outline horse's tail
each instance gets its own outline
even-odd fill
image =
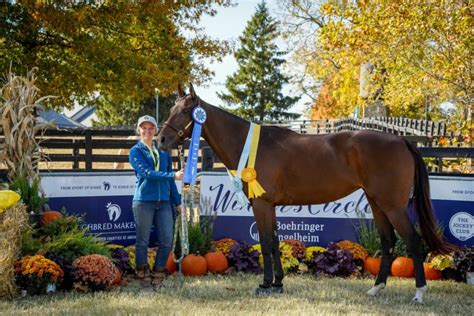
[[[424,162],[420,153],[416,147],[406,140],[405,141],[408,148],[413,157],[415,165],[414,194],[413,194],[415,207],[421,231],[422,236],[430,249],[430,250],[441,253],[448,253],[456,250],[456,246],[449,243],[441,236],[437,228],[437,224],[433,213],[433,209],[430,197],[430,193],[428,173]]]

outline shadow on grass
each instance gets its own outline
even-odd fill
[[[64,312],[100,314],[111,312],[137,313],[144,312],[176,312],[207,313],[212,310],[242,313],[281,313],[286,312],[302,314],[312,313],[393,314],[420,313],[427,314],[458,314],[469,315],[474,307],[472,286],[446,281],[429,282],[429,289],[425,297],[425,305],[414,304],[411,300],[415,292],[415,279],[405,279],[389,278],[388,287],[376,297],[367,296],[366,292],[374,283],[373,279],[318,278],[308,275],[290,275],[284,279],[286,293],[260,297],[254,295],[257,284],[262,281],[262,275],[233,274],[226,276],[185,277],[183,287],[179,277],[171,277],[166,282],[167,287],[156,292],[148,293],[143,292],[138,284],[132,282],[125,287],[106,292],[84,293],[72,292],[25,298],[7,302],[0,300],[0,310],[10,313],[23,312],[48,312],[59,313]]]

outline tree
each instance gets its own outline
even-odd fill
[[[131,126],[135,125],[139,117],[145,115],[150,115],[154,117],[156,116],[156,96],[146,98],[146,99],[141,102],[136,102],[130,99],[122,100],[121,104],[116,104],[112,103],[107,100],[101,100],[102,105],[96,112],[99,119],[98,126],[105,126],[126,125]],[[172,94],[171,96],[159,97],[159,121],[160,125],[169,115],[169,109],[173,106],[177,96]]]
[[[58,96],[52,104],[55,108],[72,107],[74,101],[84,104],[97,104],[101,108],[101,102],[121,106],[126,102],[137,104],[154,95],[155,88],[159,88],[162,94],[169,95],[176,89],[177,83],[191,79],[197,74],[195,81],[206,80],[211,74],[201,60],[208,57],[220,59],[226,50],[225,45],[204,35],[195,25],[203,14],[215,15],[214,5],[228,5],[229,1],[219,0],[203,1],[46,1],[19,0],[0,3],[0,72],[4,73],[11,68],[13,72],[21,73],[38,66],[38,86],[43,94]]]
[[[300,99],[296,97],[283,96],[282,91],[283,86],[289,82],[289,78],[283,75],[279,68],[285,61],[279,57],[284,56],[285,52],[278,50],[275,41],[279,35],[278,24],[269,14],[266,4],[263,0],[257,7],[256,12],[248,23],[240,39],[240,47],[235,53],[235,57],[239,65],[238,71],[226,79],[226,87],[229,93],[219,93],[219,97],[229,105],[239,106],[233,111],[238,115],[251,120],[255,119],[260,120],[293,119],[298,118],[299,114],[289,112],[290,107]]]
[[[354,93],[358,91],[360,66],[368,62],[375,65],[377,70],[370,79],[373,91],[383,91],[383,99],[393,115],[406,115],[418,118],[424,118],[428,99],[431,107],[432,118],[440,118],[439,104],[449,100],[457,105],[460,112],[468,112],[472,105],[473,90],[472,35],[472,18],[469,1],[374,1],[326,0],[312,6],[318,10],[308,10],[309,0],[287,0],[287,5],[294,9],[295,20],[302,20],[317,26],[313,47],[304,47],[298,56],[304,56],[303,61],[315,77],[324,80],[331,77],[336,84],[331,94],[338,102],[339,106],[345,106],[348,111],[362,101]],[[307,51],[317,51],[316,55],[308,56]],[[470,114],[463,118],[470,121]],[[333,65],[326,69],[323,65]]]

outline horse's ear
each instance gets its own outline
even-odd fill
[[[178,96],[180,97],[184,97],[185,95],[184,91],[180,83],[178,83]]]
[[[193,87],[192,83],[189,83],[190,93],[190,94],[192,98],[193,99],[195,99],[196,98],[196,94]]]

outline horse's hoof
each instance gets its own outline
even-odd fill
[[[385,283],[381,283],[377,285],[376,285],[369,290],[368,289],[367,294],[371,296],[375,296],[379,294],[381,290],[382,290],[386,287]]]
[[[283,285],[273,285],[272,283],[272,293],[275,293],[280,294],[284,292]]]
[[[420,304],[424,304],[423,300],[423,296],[424,294],[427,290],[427,286],[426,285],[422,287],[416,289],[416,293],[414,299],[413,297],[413,301],[418,303]]]
[[[273,287],[261,287],[259,286],[255,291],[255,295],[257,296],[261,296],[268,295],[273,293]]]

